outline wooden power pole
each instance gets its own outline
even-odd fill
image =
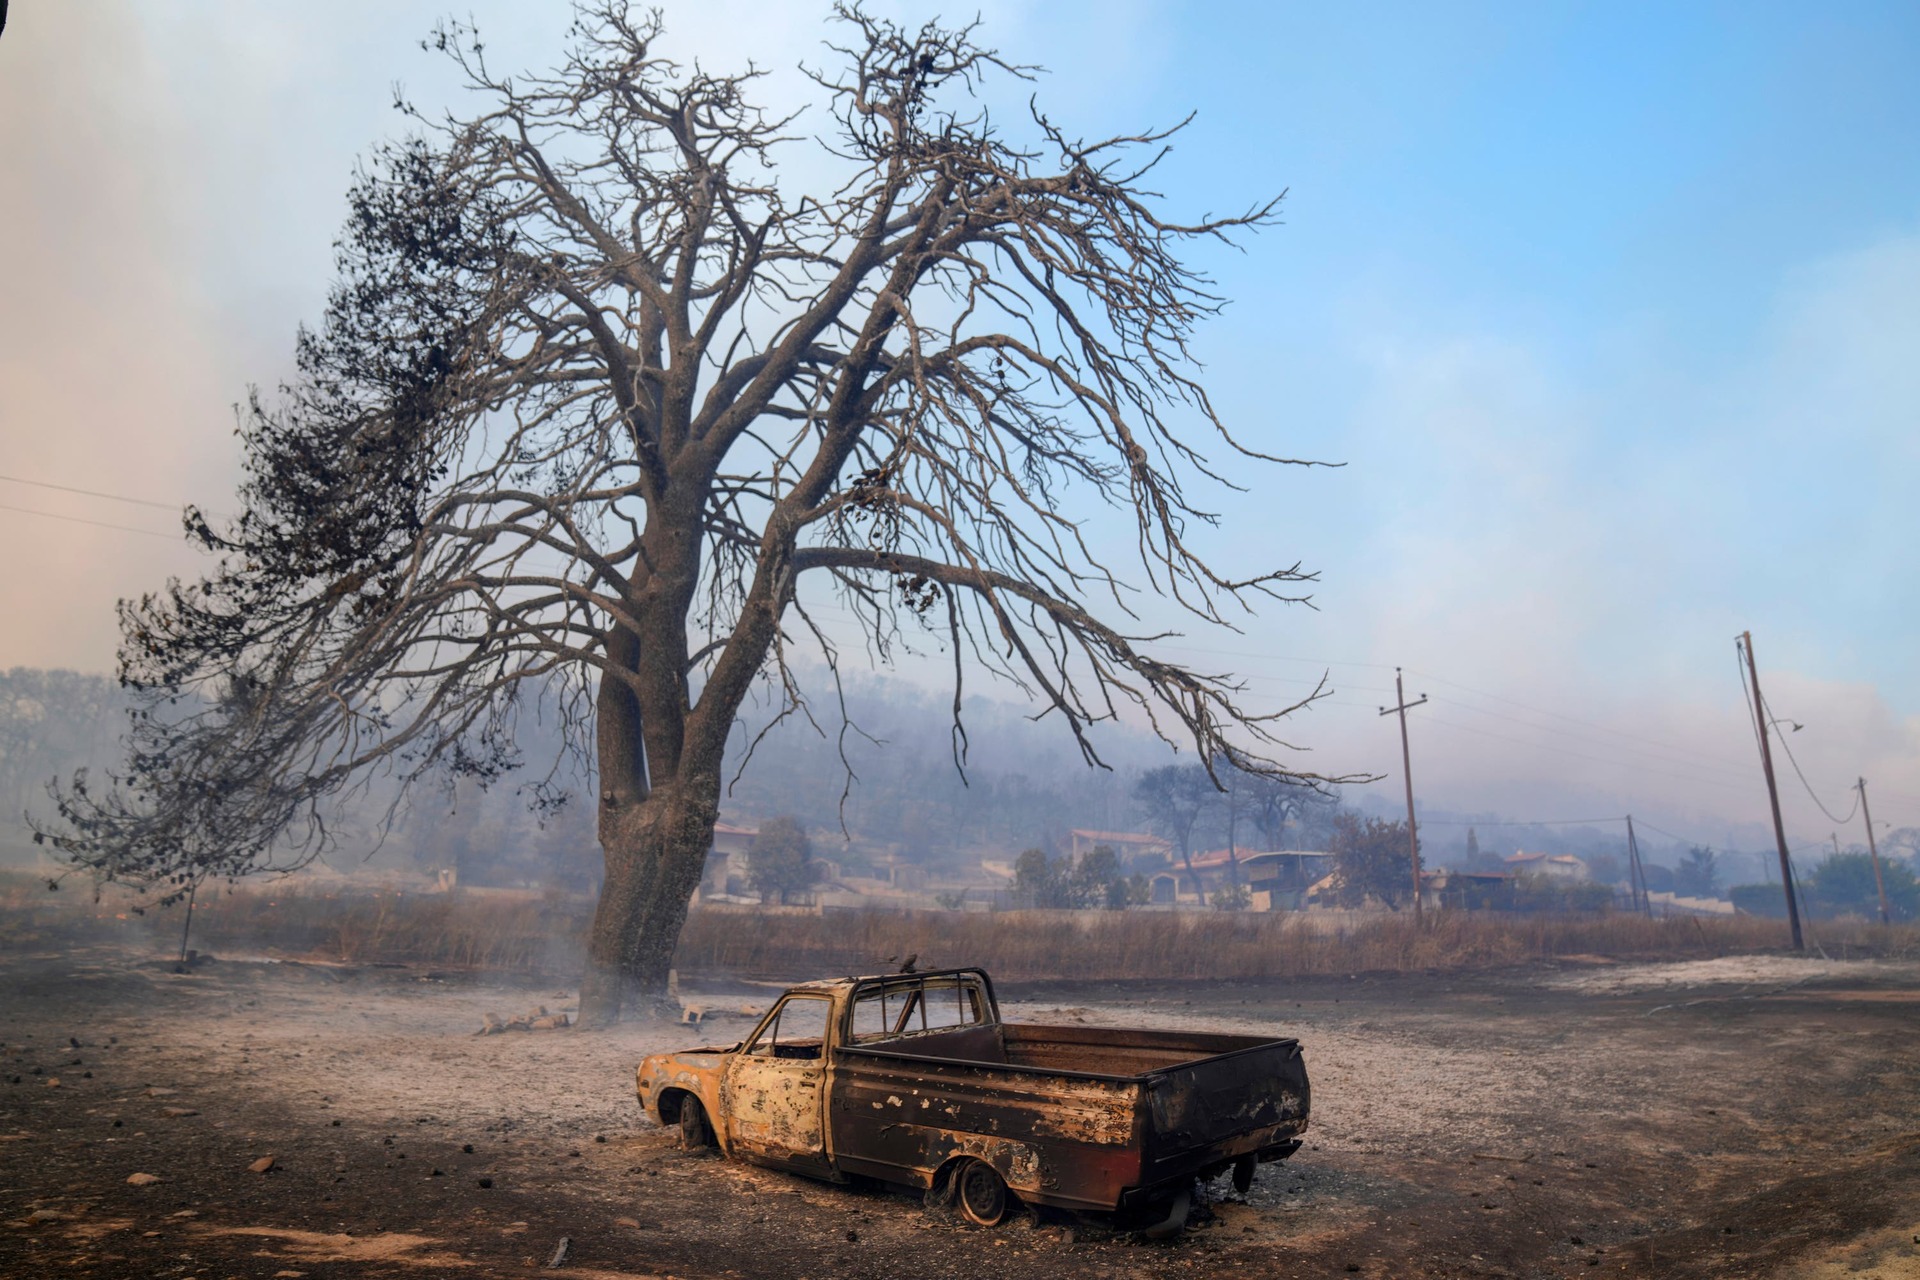
[[[1877,845],[1867,801],[1864,778],[1860,777],[1857,782],[1863,819],[1866,826],[1878,897],[1880,918],[1883,925],[1890,924],[1890,912],[1880,864],[1877,854]]]
[[[1630,888],[1634,909],[1652,918],[1650,896],[1637,846],[1632,816],[1627,814],[1626,818],[1630,872]]]
[[[1422,918],[1421,887],[1421,862],[1418,848],[1410,767],[1410,752],[1405,711],[1429,701],[1424,692],[1416,702],[1408,703],[1405,698],[1400,667],[1396,667],[1396,706],[1392,708],[1380,708],[1380,715],[1398,714],[1403,751],[1403,774],[1405,781],[1410,864],[1411,868],[1414,912],[1417,924]]]
[[[1768,791],[1793,946],[1797,950],[1804,950],[1801,925],[1770,749],[1769,734],[1770,728],[1758,679],[1750,632],[1742,632],[1741,641],[1751,683],[1754,711],[1764,775]]]

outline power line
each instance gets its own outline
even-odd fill
[[[1647,821],[1643,818],[1636,818],[1637,824],[1657,833],[1690,846],[1711,847],[1710,843],[1682,836],[1663,829]]]
[[[1590,721],[1532,705],[1501,695],[1489,693],[1431,673],[1414,670],[1414,674],[1477,696],[1486,698],[1528,711],[1576,724],[1615,736],[1705,759],[1711,759],[1730,768],[1740,767],[1734,762],[1713,757],[1701,756],[1691,748],[1667,741],[1629,733]],[[1456,705],[1470,705],[1456,702]]]
[[[1267,684],[1277,683],[1292,685],[1314,685],[1322,683],[1310,678],[1247,673],[1234,675],[1238,679]],[[1341,692],[1354,691],[1382,694],[1389,694],[1393,692],[1390,688],[1356,685],[1343,682],[1331,687]],[[1201,650],[1186,649],[1190,652],[1206,652]],[[1173,649],[1175,646],[1160,646]]]
[[[1596,756],[1562,747],[1525,740],[1432,716],[1428,722],[1455,730],[1537,751],[1543,750],[1613,767],[1659,774],[1666,777],[1683,777],[1699,783],[1731,790],[1746,790],[1748,785],[1728,778],[1697,775],[1679,770],[1674,761],[1634,751],[1618,744],[1565,735],[1601,748],[1642,756],[1654,764],[1639,764],[1629,760]],[[1332,697],[1323,697],[1308,704],[1308,710],[1322,707],[1372,709],[1369,705]],[[1544,726],[1526,726],[1523,721],[1518,724],[1547,732],[1555,732]]]
[[[1496,716],[1541,732],[1554,733],[1603,749],[1639,757],[1652,763],[1644,764],[1621,758],[1596,756],[1556,745],[1525,740],[1430,715],[1429,723],[1536,751],[1542,750],[1612,767],[1658,774],[1670,778],[1683,778],[1701,784],[1733,791],[1748,791],[1749,784],[1732,778],[1687,772],[1677,766],[1684,765],[1695,768],[1710,767],[1699,760],[1678,761],[1613,743]],[[1361,709],[1368,705],[1333,697],[1317,699],[1311,706],[1320,706]],[[1497,714],[1447,699],[1451,705],[1491,715]]]
[[[1676,767],[1706,771],[1719,777],[1691,773],[1683,775],[1702,783],[1732,789],[1746,790],[1745,772],[1717,764],[1717,758],[1687,754],[1677,749],[1670,752],[1653,752],[1551,726],[1512,717],[1455,699],[1438,697],[1435,701],[1542,733],[1551,734],[1603,750],[1620,753],[1653,762],[1651,766],[1615,758],[1597,757],[1550,745],[1528,741],[1447,720],[1433,718],[1432,723],[1532,749],[1542,749],[1612,766],[1673,775]],[[1362,708],[1367,705],[1333,697],[1315,699],[1314,706]],[[1241,678],[1256,682],[1311,683],[1288,677],[1249,675]],[[1339,691],[1392,692],[1387,690],[1342,683],[1334,686]]]
[[[78,517],[17,507],[6,504],[0,504],[0,510],[112,529],[175,541],[182,540],[182,535],[162,533],[153,530],[121,525]]]
[[[1745,768],[1730,761],[1669,742],[1628,733],[1482,691],[1421,671],[1425,678],[1534,713],[1590,728],[1611,736],[1657,748],[1650,751],[1602,738],[1511,716],[1458,699],[1443,697],[1434,699],[1469,712],[1610,751],[1630,754],[1659,764],[1664,771],[1677,764],[1722,775],[1719,779],[1697,778],[1730,788],[1738,784],[1744,790]],[[1307,679],[1247,673],[1239,678],[1258,683],[1311,684]],[[1164,645],[1159,647],[1197,653],[1263,658],[1269,656],[1187,646]],[[1521,745],[1536,745],[1452,722],[1434,720],[1454,728]],[[1385,689],[1337,682],[1333,687],[1339,691],[1391,692]],[[1640,768],[1620,761],[1568,753],[1597,762]],[[1364,706],[1330,698],[1316,700],[1330,706]],[[1376,664],[1322,663],[1314,659],[1315,665],[1368,667]],[[1281,661],[1310,661],[1303,659],[1274,659]]]
[[[1237,651],[1168,644],[1163,644],[1156,647],[1179,651],[1213,654],[1223,656],[1254,658],[1265,661],[1296,663],[1306,665],[1326,667],[1347,667],[1380,670],[1391,670],[1396,669],[1388,664],[1358,662],[1332,661]]]
[[[12,483],[164,510],[178,514],[189,504],[182,502],[168,502],[100,491],[22,477],[0,474],[0,482]],[[230,513],[201,507],[202,514],[230,520]],[[9,510],[25,510],[10,507]]]
[[[1548,744],[1526,741],[1430,716],[1427,722],[1456,730],[1510,743],[1536,751],[1543,750],[1613,767],[1660,774],[1666,777],[1684,776],[1697,783],[1733,790],[1746,790],[1731,780],[1678,773],[1671,762],[1662,762],[1660,766],[1636,764],[1629,761],[1600,757]]]
[[[173,511],[179,511],[184,504],[171,504],[158,501],[97,491],[7,475],[0,475],[0,481],[30,486]]]
[[[1858,811],[1858,796],[1856,795],[1854,806],[1845,817],[1839,817],[1826,807],[1814,791],[1787,743],[1787,734],[1775,734],[1780,744],[1802,785],[1816,805],[1827,817],[1838,825],[1847,825]],[[1762,703],[1770,720],[1774,717],[1770,706],[1763,698]]]
[[[1491,821],[1422,819],[1422,826],[1450,825],[1455,826],[1488,827],[1567,825],[1591,825],[1624,822],[1623,816],[1602,818],[1542,820],[1509,820]]]
[[[1746,777],[1745,772],[1719,763],[1717,757],[1696,755],[1679,748],[1661,748],[1662,755],[1562,729],[1505,715],[1452,698],[1435,699],[1480,715],[1497,719],[1539,732],[1554,734],[1610,750],[1626,752],[1666,763],[1678,763],[1725,773],[1730,777]],[[1645,739],[1633,739],[1639,741],[1652,741]]]

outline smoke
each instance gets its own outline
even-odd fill
[[[1399,743],[1388,705],[1395,663],[1434,700],[1413,717],[1415,778],[1425,805],[1538,819],[1631,811],[1706,843],[1769,841],[1757,758],[1733,663],[1732,635],[1751,627],[1774,708],[1808,726],[1789,741],[1824,803],[1842,815],[1853,778],[1868,776],[1878,819],[1920,826],[1920,672],[1907,657],[1920,588],[1909,559],[1920,538],[1920,503],[1911,501],[1920,383],[1920,237],[1910,232],[1808,262],[1777,284],[1773,308],[1752,345],[1707,368],[1676,367],[1652,327],[1626,319],[1606,350],[1568,354],[1546,336],[1411,307],[1416,286],[1371,278],[1328,306],[1329,345],[1286,356],[1243,317],[1286,281],[1260,272],[1322,249],[1306,227],[1277,232],[1221,279],[1246,306],[1209,331],[1210,378],[1255,446],[1349,461],[1346,471],[1287,474],[1225,504],[1220,546],[1234,572],[1276,558],[1323,571],[1318,612],[1270,609],[1234,634],[1190,632],[1168,654],[1244,675],[1259,706],[1291,702],[1329,669],[1336,695],[1283,725],[1302,769],[1380,775],[1388,798],[1397,787]],[[0,316],[0,473],[224,511],[238,476],[228,405],[286,375],[295,324],[318,315],[354,156],[401,125],[389,106],[394,81],[426,109],[460,102],[438,61],[416,46],[445,5],[153,7],[105,1],[15,7],[0,58],[0,274],[8,288]],[[0,482],[1,513],[0,666],[111,668],[114,601],[204,569],[167,511]],[[1132,108],[1167,76],[1166,17],[1134,5],[1087,25],[1074,12],[986,7],[985,35],[1015,60],[1049,64],[1041,98],[1091,129],[1144,123]],[[774,107],[801,100],[796,61],[824,64],[822,6],[731,3],[668,8],[669,40],[717,68],[759,63]],[[565,28],[551,8],[493,3],[475,12],[502,67],[549,63]],[[1783,798],[1794,843],[1822,841],[1833,828],[1781,760]],[[936,686],[946,659],[935,656],[906,675]],[[1168,622],[1145,601],[1141,632]],[[134,534],[50,516],[133,526]]]

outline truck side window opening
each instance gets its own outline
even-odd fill
[[[774,1047],[777,1042],[780,1018],[784,1010],[784,1006],[764,1028],[747,1050],[748,1055],[773,1057]]]
[[[825,997],[788,997],[779,1007],[774,1017],[747,1051],[750,1055],[788,1059],[820,1059],[832,1003]]]
[[[924,988],[922,1002],[925,1028],[929,1030],[943,1030],[975,1025],[982,1021],[976,986],[964,981],[954,981]]]
[[[849,1044],[861,1044],[895,1037],[978,1025],[986,1021],[985,1005],[979,983],[960,979],[918,983],[904,988],[897,984],[864,992],[853,1001],[848,1034]]]
[[[887,1014],[885,993],[884,989],[860,995],[854,1002],[851,1024],[850,1042],[856,1044],[884,1038],[890,1033],[891,1029]]]

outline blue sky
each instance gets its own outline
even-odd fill
[[[1829,806],[1861,772],[1889,794],[1874,804],[1893,825],[1920,824],[1920,670],[1910,657],[1920,612],[1920,163],[1920,10],[1911,5],[1020,5],[981,5],[986,37],[1013,58],[1050,68],[1033,91],[1072,130],[1103,135],[1198,114],[1159,177],[1176,212],[1227,211],[1286,188],[1285,224],[1206,260],[1233,305],[1202,337],[1212,385],[1235,426],[1274,450],[1347,462],[1341,471],[1250,473],[1251,493],[1220,496],[1219,553],[1237,568],[1298,559],[1323,572],[1318,611],[1267,611],[1241,635],[1190,638],[1278,698],[1324,660],[1345,692],[1294,732],[1322,768],[1394,775],[1398,745],[1372,711],[1396,664],[1451,682],[1455,704],[1431,709],[1423,801],[1544,818],[1581,804],[1660,806],[1672,821],[1745,832],[1764,813],[1733,670],[1731,636],[1752,627],[1776,708],[1809,725],[1794,744]],[[14,284],[0,312],[0,474],[219,508],[237,473],[226,405],[285,370],[294,325],[317,314],[352,157],[393,125],[389,85],[445,100],[446,80],[415,44],[439,4],[138,6],[15,5],[0,63],[0,269]],[[195,562],[162,539],[0,510],[0,531],[36,552],[0,567],[0,664],[110,666],[113,602]],[[670,40],[715,66],[820,59],[821,5],[667,4]],[[470,4],[502,62],[543,63],[559,44],[563,7]],[[0,482],[0,505],[166,531],[165,513]],[[1801,798],[1789,816],[1809,841],[1832,827]],[[1721,781],[1698,787],[1665,766],[1678,759]],[[783,71],[768,92],[799,92]]]

